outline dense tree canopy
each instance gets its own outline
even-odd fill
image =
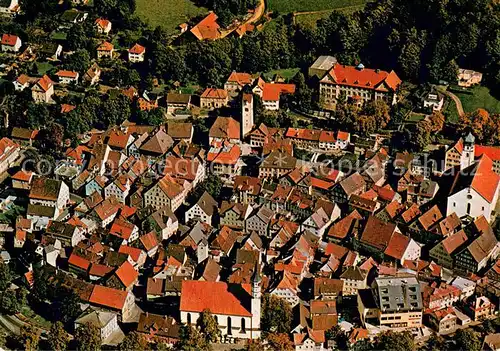
[[[292,318],[292,311],[287,301],[281,298],[274,295],[265,294],[262,299],[262,318],[261,320],[262,330],[269,332],[278,333],[285,333],[289,332]]]

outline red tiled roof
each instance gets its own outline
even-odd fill
[[[113,309],[120,310],[124,307],[128,293],[127,291],[119,290],[99,285],[95,285],[92,291],[89,301],[91,303]]]
[[[15,80],[22,85],[24,85],[30,81],[30,77],[24,74],[22,74]]]
[[[463,244],[468,240],[466,233],[462,230],[460,230],[460,231],[445,238],[441,243],[441,244],[448,254],[452,253]]]
[[[228,96],[227,91],[223,89],[213,88],[206,88],[203,93],[202,92],[201,98],[223,99],[226,99]]]
[[[253,80],[251,74],[247,73],[241,73],[233,71],[227,80],[227,82],[233,82],[237,83],[242,86],[249,84],[251,84]]]
[[[44,91],[48,91],[53,84],[52,80],[46,75],[45,75],[37,81],[37,83]]]
[[[471,184],[471,187],[490,203],[492,203],[494,199],[498,186],[500,180],[500,176],[496,174],[493,170],[493,162],[487,155],[483,155],[478,162],[475,174]]]
[[[131,257],[133,261],[137,262],[139,260],[140,256],[143,251],[141,249],[129,246],[123,245],[121,247],[120,245],[118,252],[127,254]]]
[[[30,181],[31,177],[33,176],[33,172],[29,171],[21,170],[17,172],[12,176],[12,179],[19,181],[26,182]]]
[[[318,178],[312,177],[311,178],[311,185],[315,188],[323,189],[324,190],[328,190],[332,188],[335,184],[335,182],[329,182]]]
[[[215,13],[211,12],[201,21],[191,29],[191,33],[199,40],[214,40],[220,37],[220,33],[219,29],[220,27],[216,21],[218,17]]]
[[[263,88],[262,99],[264,101],[279,101],[281,94],[295,94],[295,84],[277,83],[265,83]]]
[[[77,255],[74,253],[72,253],[69,258],[68,260],[68,264],[71,265],[75,266],[84,270],[87,271],[90,265],[90,262],[86,259]]]
[[[130,287],[132,285],[136,282],[137,279],[139,274],[138,273],[130,263],[129,261],[124,261],[123,263],[115,272],[116,275],[126,288]]]
[[[147,251],[148,251],[158,246],[158,241],[155,232],[152,231],[140,237],[139,239],[142,244]]]
[[[401,260],[404,254],[404,253],[410,242],[410,238],[402,234],[395,232],[392,236],[389,242],[388,246],[384,252],[388,256]]]
[[[63,113],[67,113],[75,109],[76,107],[76,106],[68,104],[61,104],[61,108],[60,112]]]
[[[89,271],[89,275],[94,276],[100,277],[104,277],[108,274],[113,270],[113,268],[106,265],[98,264],[92,264]]]
[[[110,234],[113,234],[118,236],[126,240],[130,239],[130,237],[135,227],[135,225],[129,222],[120,219],[116,219],[113,223],[110,230]]]
[[[217,314],[246,317],[251,317],[250,306],[249,302],[251,298],[251,286],[248,284],[230,284],[223,282],[209,282],[188,280],[182,282],[180,308],[181,311],[192,312],[201,312],[206,309],[210,310],[212,314]]]
[[[141,46],[141,45],[136,43],[133,47],[129,49],[129,53],[136,54],[141,54],[145,52],[145,47]]]
[[[59,70],[56,74],[58,77],[62,77],[75,78],[78,76],[78,73],[74,71],[63,70]]]
[[[3,34],[1,43],[2,45],[11,46],[15,46],[18,39],[19,38],[15,35],[7,34]]]
[[[381,91],[390,90],[395,91],[401,83],[400,79],[394,71],[388,72],[380,70],[370,69],[366,68],[360,69],[358,67],[341,65],[342,64],[336,64],[329,73],[329,77],[331,77],[336,84],[375,90]]]
[[[483,155],[487,155],[488,157],[494,161],[500,161],[500,147],[496,146],[475,145],[474,149],[475,155],[476,159],[477,158]]]
[[[396,225],[392,223],[386,223],[377,218],[373,216],[370,216],[365,227],[361,237],[361,242],[367,244],[376,248],[380,250],[385,250],[389,244],[391,238],[396,229]]]
[[[111,22],[108,20],[102,18],[98,18],[97,20],[96,18],[95,24],[99,26],[103,29],[106,29]]]
[[[112,51],[114,49],[114,45],[113,44],[106,41],[105,41],[98,46],[97,51]]]

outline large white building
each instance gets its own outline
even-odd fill
[[[181,323],[188,324],[196,324],[202,312],[208,310],[215,318],[217,322],[223,338],[227,341],[235,339],[259,339],[261,335],[260,325],[261,309],[261,281],[260,276],[257,272],[252,279],[252,284],[230,284],[223,282],[217,282],[197,281],[187,280],[182,282],[180,306]]]
[[[366,68],[361,64],[355,67],[342,65],[337,63],[333,67],[320,81],[320,101],[326,106],[330,106],[334,108],[338,99],[343,96],[347,99],[351,99],[361,103],[372,100],[383,100],[390,104],[395,104],[397,101],[397,89],[401,83],[400,79],[394,71],[388,72],[376,69],[370,69]]]
[[[451,186],[447,200],[447,216],[454,212],[460,217],[469,216],[473,218],[479,217],[483,215],[489,222],[491,219],[491,214],[495,207],[498,199],[500,183],[500,176],[493,171],[493,162],[488,156],[483,155],[477,162],[451,176],[450,182]]]

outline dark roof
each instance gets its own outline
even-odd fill
[[[191,97],[191,95],[189,94],[169,93],[167,95],[167,104],[171,103],[176,104],[189,104]]]
[[[387,223],[373,216],[369,216],[368,220],[361,236],[361,242],[368,245],[376,248],[382,251],[386,249],[392,236],[397,226],[393,223]]]

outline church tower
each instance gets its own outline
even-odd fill
[[[241,136],[242,140],[252,129],[254,124],[253,99],[253,94],[249,93],[242,93],[242,108],[241,131]]]
[[[463,150],[461,158],[461,169],[463,169],[473,164],[474,163],[475,143],[475,138],[471,132],[470,132],[465,136],[463,144]]]
[[[251,300],[251,311],[252,315],[251,320],[251,339],[256,339],[260,338],[261,334],[260,328],[261,310],[261,277],[259,268],[257,262],[254,269],[254,273],[252,277]]]

